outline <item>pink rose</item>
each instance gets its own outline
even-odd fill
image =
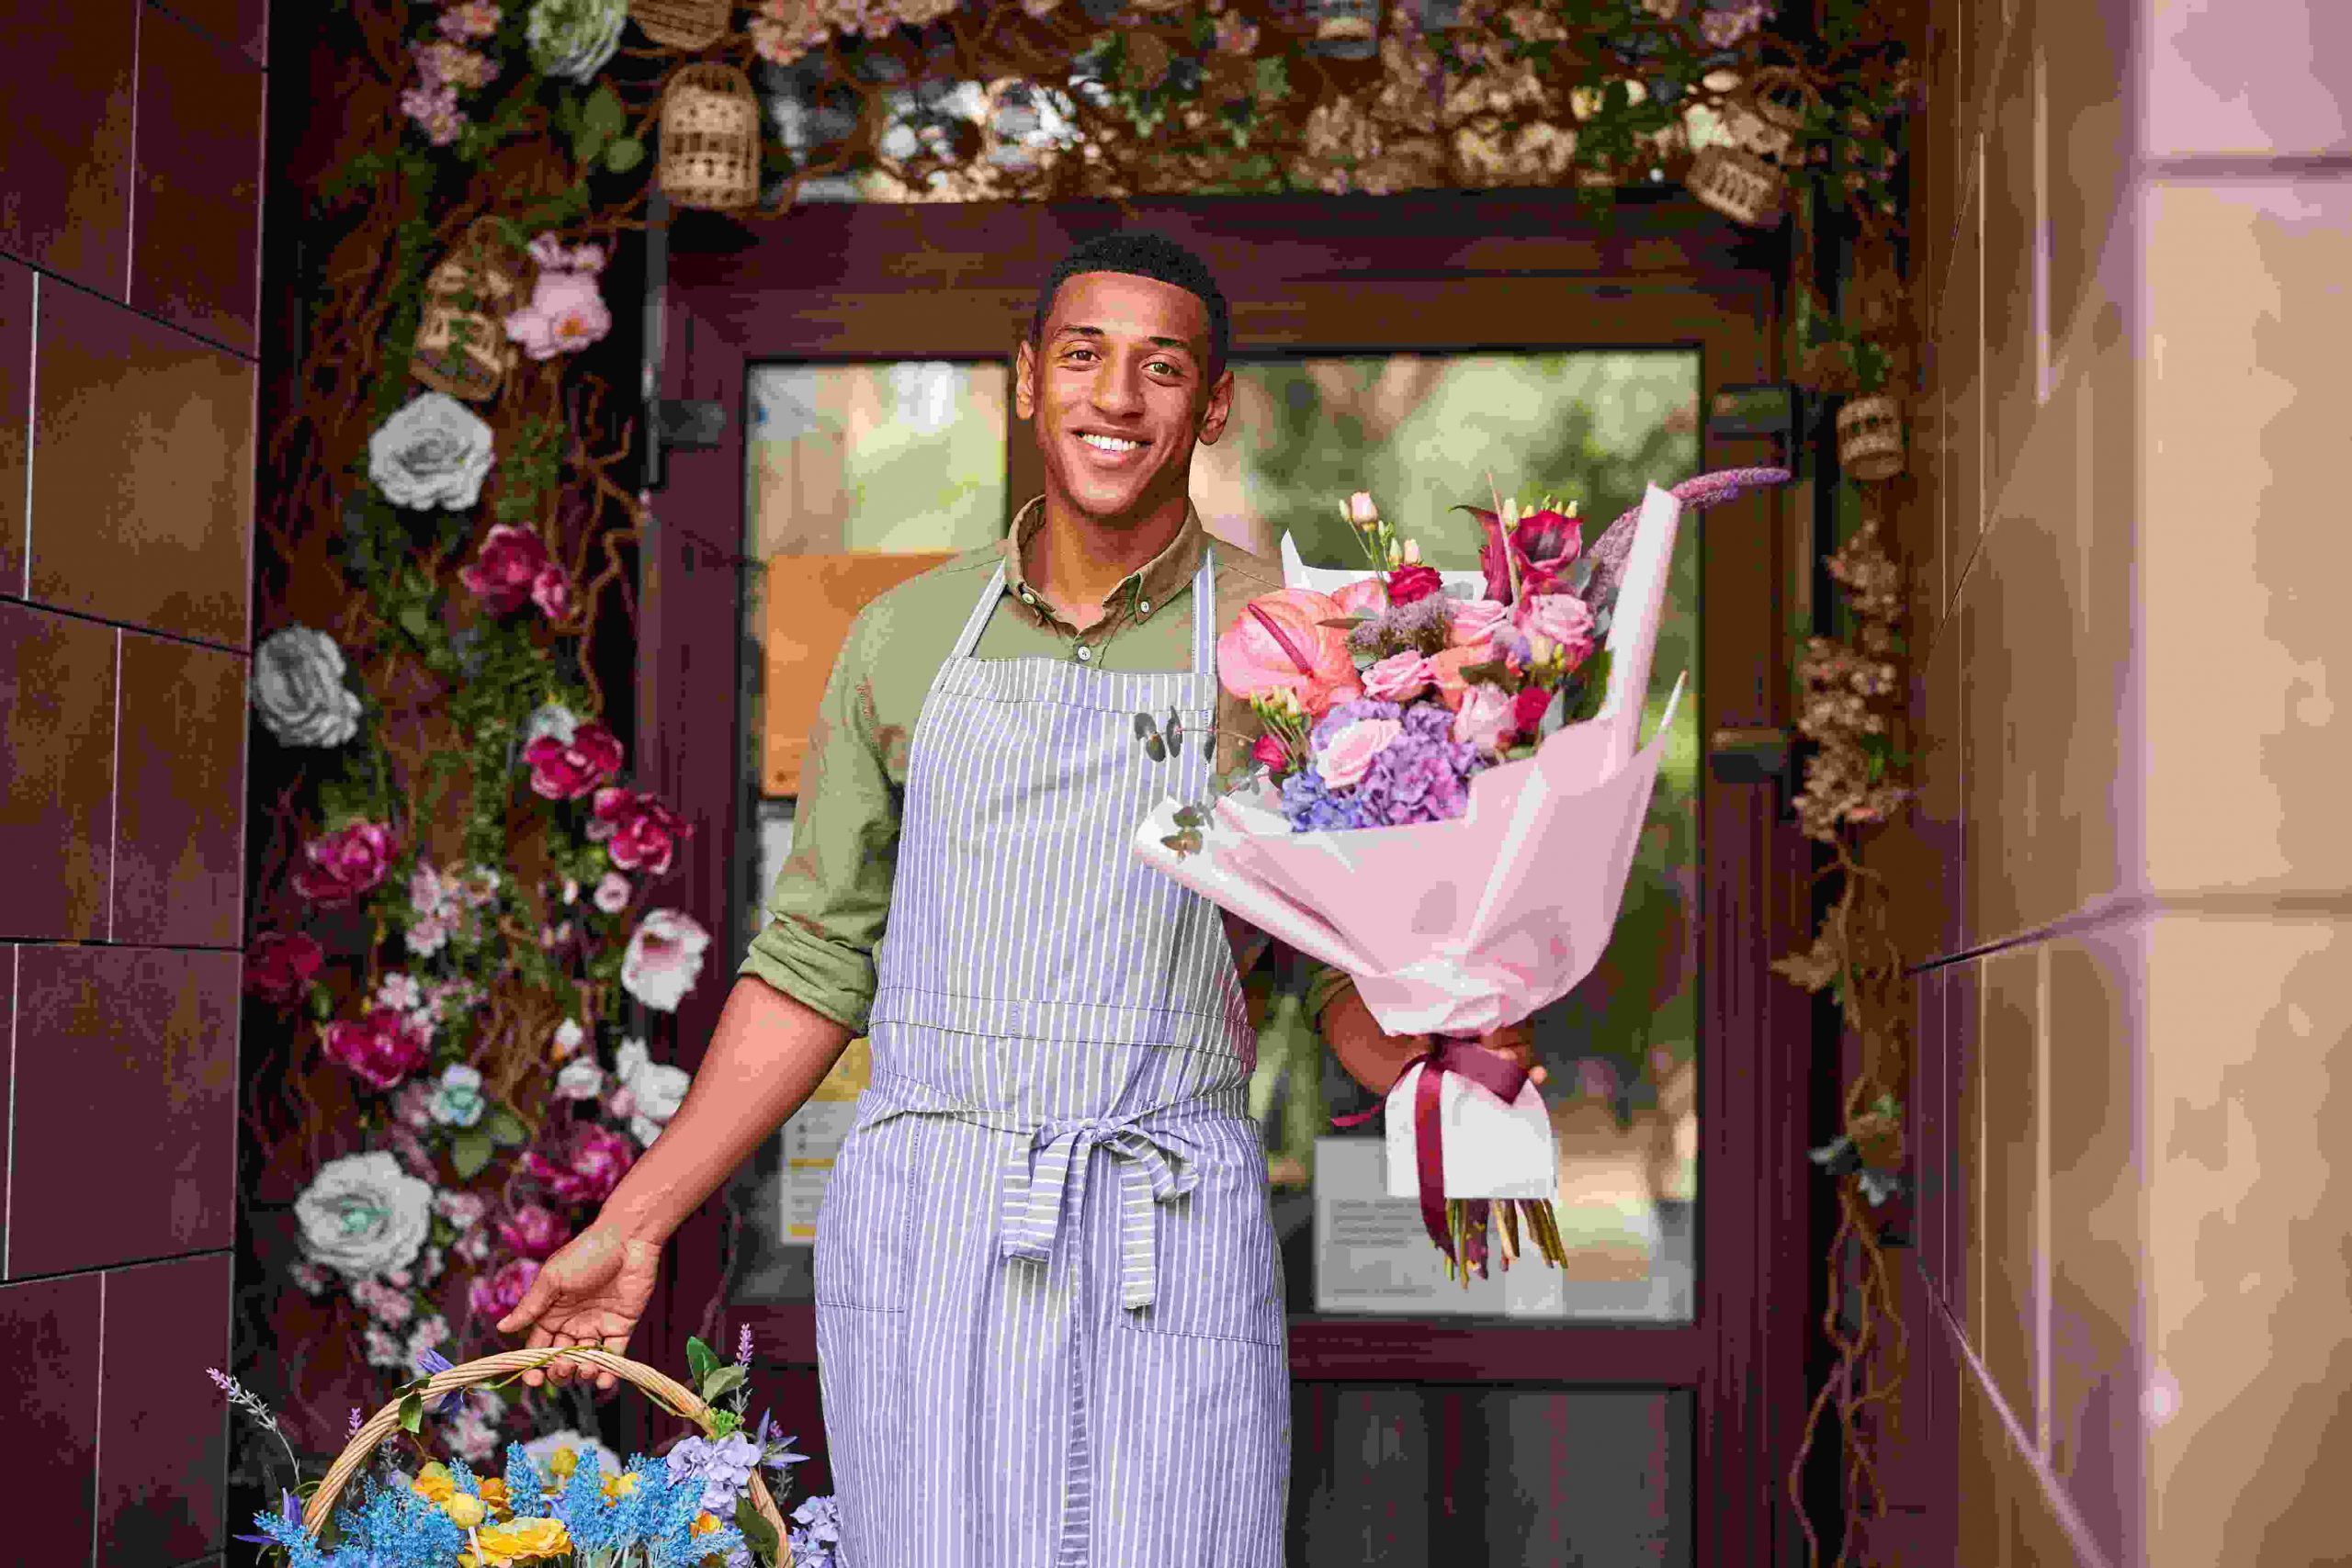
[[[699,977],[710,935],[689,917],[674,909],[651,909],[645,915],[626,946],[619,977],[625,992],[655,1010],[674,1011]]]
[[[1496,687],[1482,685],[1470,688],[1456,713],[1452,733],[1455,742],[1469,742],[1484,752],[1492,753],[1500,750],[1504,737],[1512,729],[1514,700]]]
[[[1345,615],[1379,615],[1389,607],[1388,590],[1380,577],[1373,576],[1351,582],[1335,592],[1330,597]]]
[[[1432,677],[1427,659],[1410,649],[1379,660],[1363,672],[1363,684],[1365,696],[1372,700],[1401,703],[1418,695],[1430,684]]]
[[[1449,644],[1459,648],[1487,642],[1495,631],[1509,620],[1511,612],[1508,605],[1487,599],[1457,602],[1453,604],[1448,633]]]
[[[278,1006],[292,1004],[301,997],[324,961],[322,946],[306,933],[271,931],[258,935],[247,952],[244,982],[247,992]]]
[[[601,340],[611,330],[612,319],[593,273],[564,270],[543,270],[537,275],[532,299],[526,309],[504,318],[505,333],[534,361],[545,361],[563,353],[576,352]]]
[[[303,852],[309,863],[295,873],[292,881],[297,893],[319,905],[331,908],[349,905],[382,883],[390,868],[394,846],[388,828],[369,822],[357,822],[310,842]]]
[[[1374,758],[1402,733],[1402,724],[1393,719],[1363,719],[1345,726],[1333,735],[1317,757],[1316,767],[1329,788],[1351,788],[1361,781]]]
[[[546,545],[533,530],[501,523],[492,527],[483,540],[474,563],[461,570],[459,579],[492,614],[503,615],[514,612],[532,596],[533,584],[549,562]]]
[[[1594,649],[1592,613],[1580,598],[1563,593],[1540,593],[1523,599],[1512,613],[1516,628],[1528,637],[1543,636],[1564,649],[1570,670],[1581,665]]]
[[[596,790],[594,799],[594,818],[586,831],[591,841],[607,841],[607,853],[613,866],[624,871],[639,871],[650,875],[662,875],[670,869],[676,843],[691,834],[691,826],[651,795],[609,786]]]
[[[499,1240],[512,1251],[526,1258],[546,1258],[566,1243],[572,1235],[571,1227],[559,1215],[540,1204],[526,1204],[498,1221]]]
[[[530,598],[549,621],[561,621],[569,612],[571,602],[571,586],[569,578],[561,567],[551,561],[538,570],[530,586]]]
[[[323,1032],[324,1055],[378,1089],[391,1089],[410,1073],[424,1067],[428,1060],[427,1039],[423,1032],[393,1010],[379,1008],[369,1010],[359,1021],[340,1021],[328,1024]]]
[[[412,1080],[402,1086],[394,1097],[393,1107],[395,1116],[400,1123],[415,1131],[431,1127],[434,1119],[430,1109],[434,1095],[434,1089],[426,1081]]]
[[[599,881],[592,895],[592,900],[599,910],[608,915],[617,914],[627,907],[632,890],[628,879],[616,872],[606,872]]]
[[[1495,657],[1492,644],[1482,643],[1471,646],[1449,648],[1427,660],[1430,676],[1436,686],[1440,700],[1448,710],[1459,711],[1470,688],[1461,673],[1464,667],[1488,662]]]
[[[1548,711],[1555,695],[1553,691],[1532,683],[1521,691],[1513,700],[1512,731],[1520,736],[1531,739],[1537,736],[1544,716]]]
[[[491,1275],[475,1279],[469,1290],[469,1303],[476,1315],[496,1321],[514,1312],[543,1267],[537,1259],[525,1258],[511,1260]]]
[[[536,794],[552,800],[571,800],[590,794],[619,770],[624,759],[623,748],[608,728],[599,722],[581,724],[568,742],[546,734],[532,740],[522,754],[532,769],[531,786]]]
[[[536,1148],[526,1155],[523,1163],[526,1173],[541,1182],[558,1201],[578,1205],[599,1203],[608,1197],[632,1162],[632,1151],[627,1139],[607,1128],[590,1126],[582,1128],[554,1158]]]
[[[1331,597],[1305,589],[1286,589],[1254,598],[1217,642],[1218,672],[1226,691],[1245,701],[1278,691],[1291,691],[1309,716],[1319,718],[1337,702],[1355,699],[1362,693],[1346,634],[1323,623],[1342,618],[1344,614]]]
[[[1388,599],[1393,605],[1407,605],[1441,592],[1442,589],[1442,579],[1437,569],[1419,563],[1410,563],[1394,569],[1388,575],[1386,584]]]

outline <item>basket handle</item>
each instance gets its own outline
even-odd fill
[[[590,1348],[549,1348],[508,1351],[472,1360],[434,1375],[418,1391],[425,1399],[544,1366],[560,1358],[607,1372],[648,1393],[657,1404],[710,1435],[713,1426],[711,1409],[695,1392],[656,1369],[616,1354]],[[365,1466],[379,1443],[400,1427],[400,1400],[379,1409],[355,1431],[306,1506],[303,1528],[315,1540],[342,1490]],[[792,1559],[786,1523],[756,1467],[748,1485],[754,1510],[775,1529],[781,1543],[776,1568],[789,1568]]]

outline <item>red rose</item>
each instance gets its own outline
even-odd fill
[[[499,1221],[498,1227],[500,1240],[513,1251],[526,1258],[546,1258],[571,1238],[571,1229],[561,1217],[539,1204],[526,1204]]]
[[[533,596],[533,588],[542,570],[549,565],[547,548],[537,535],[525,528],[502,524],[493,526],[482,543],[475,562],[459,571],[461,581],[494,615],[511,614]]]
[[[1407,605],[1441,592],[1443,581],[1439,571],[1431,567],[1417,563],[1401,566],[1390,571],[1386,580],[1388,599],[1392,606]]]
[[[524,750],[524,760],[532,767],[531,788],[542,797],[556,800],[571,800],[588,795],[618,771],[624,759],[621,745],[608,728],[598,722],[580,725],[569,742],[546,735],[534,739]]]
[[[1261,734],[1254,744],[1251,752],[1252,760],[1278,771],[1289,769],[1291,762],[1288,748],[1280,738],[1271,732]]]
[[[690,835],[691,826],[651,795],[608,786],[596,791],[594,800],[594,818],[586,830],[591,840],[607,841],[607,856],[617,869],[660,875],[669,871],[676,843]]]
[[[607,1128],[586,1125],[553,1157],[535,1148],[525,1156],[525,1172],[541,1182],[558,1201],[578,1205],[599,1203],[610,1195],[632,1162],[634,1155],[627,1139]]]
[[[323,963],[324,953],[321,944],[307,934],[271,931],[257,936],[246,954],[245,987],[248,992],[274,1004],[285,1007],[299,1000]]]
[[[1513,732],[1524,738],[1532,739],[1537,735],[1542,720],[1551,705],[1555,694],[1552,691],[1532,683],[1521,691],[1513,700],[1511,725]]]
[[[530,585],[530,596],[533,602],[550,621],[561,621],[568,612],[571,603],[571,582],[563,569],[551,561],[540,569]]]
[[[424,1032],[391,1009],[373,1009],[358,1021],[339,1021],[325,1026],[324,1055],[378,1089],[392,1089],[410,1073],[427,1066],[429,1052]]]
[[[477,1315],[498,1321],[515,1310],[543,1267],[537,1259],[525,1258],[511,1260],[491,1275],[475,1278],[469,1289],[469,1304]]]
[[[304,850],[309,864],[295,873],[292,884],[299,894],[321,906],[336,907],[350,904],[379,885],[388,874],[394,848],[389,829],[374,823],[357,822],[310,842]]]

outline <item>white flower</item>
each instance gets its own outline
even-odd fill
[[[582,1026],[574,1019],[567,1018],[558,1026],[552,1038],[558,1060],[568,1058],[585,1043],[586,1034]]]
[[[629,1120],[630,1129],[640,1144],[649,1147],[680,1107],[691,1083],[690,1076],[678,1066],[652,1062],[645,1040],[631,1038],[624,1041],[616,1055],[616,1074],[634,1102]]]
[[[468,1230],[481,1222],[487,1213],[487,1201],[473,1193],[457,1190],[444,1190],[435,1194],[433,1202],[434,1210],[460,1232]]]
[[[674,1011],[686,992],[692,988],[702,968],[703,955],[710,942],[710,934],[680,910],[658,909],[648,912],[627,944],[620,983],[628,993],[648,1007],[659,1011]]]
[[[564,881],[561,892],[562,902],[568,907],[575,904],[579,897],[580,889],[578,882],[574,879],[568,877]]]
[[[409,889],[412,908],[417,916],[428,919],[442,916],[453,900],[454,888],[452,884],[430,865],[420,862],[411,876]]]
[[[571,1429],[563,1429],[522,1444],[526,1455],[542,1476],[553,1475],[548,1461],[560,1450],[569,1450],[581,1462],[594,1461],[605,1475],[616,1476],[624,1472],[619,1456],[596,1439]]]
[[[424,1251],[419,1269],[421,1280],[429,1282],[438,1278],[445,1268],[445,1257],[442,1247],[428,1246]]]
[[[403,508],[464,510],[475,505],[494,459],[492,428],[457,399],[437,391],[422,394],[392,415],[369,439],[369,478],[393,504]]]
[[[526,748],[537,739],[551,738],[567,745],[574,739],[580,720],[566,707],[560,703],[549,702],[541,705],[526,718],[516,742],[518,750]]]
[[[429,1230],[432,1187],[404,1171],[391,1154],[379,1150],[329,1161],[298,1199],[295,1206],[305,1253],[313,1260],[355,1280],[409,1266],[416,1258]]]
[[[581,1057],[567,1063],[558,1073],[553,1092],[560,1098],[573,1101],[592,1100],[603,1092],[605,1075],[598,1064],[591,1057]]]
[[[394,972],[384,976],[379,983],[376,997],[377,1005],[403,1012],[413,1012],[423,1005],[424,996],[422,987],[414,977],[403,972]]]
[[[542,74],[576,83],[591,81],[616,53],[628,15],[628,0],[537,0],[526,20],[526,38],[532,62]]]
[[[482,1077],[479,1070],[464,1064],[452,1064],[446,1067],[430,1100],[430,1111],[434,1120],[445,1125],[469,1127],[480,1122],[487,1104],[481,1091]]]
[[[592,896],[594,903],[604,914],[617,914],[627,906],[631,891],[629,881],[617,872],[608,871],[599,881]]]
[[[335,642],[323,632],[296,624],[264,639],[254,650],[252,676],[252,700],[264,727],[282,745],[329,749],[345,743],[356,732],[361,709],[359,698],[342,683],[346,662]]]

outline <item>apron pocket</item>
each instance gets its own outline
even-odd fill
[[[915,1197],[920,1189],[916,1118],[902,1117],[849,1134],[842,1146],[820,1202],[813,1263],[815,1304],[903,1313],[910,1306],[916,1223]]]
[[[1273,1235],[1262,1156],[1238,1159],[1233,1153],[1223,1152],[1195,1165],[1199,1181],[1192,1192],[1169,1202],[1154,1204],[1156,1260],[1153,1304],[1123,1313],[1124,1321],[1136,1331],[1189,1337],[1236,1340],[1261,1345],[1285,1345],[1287,1325],[1282,1267]]]

